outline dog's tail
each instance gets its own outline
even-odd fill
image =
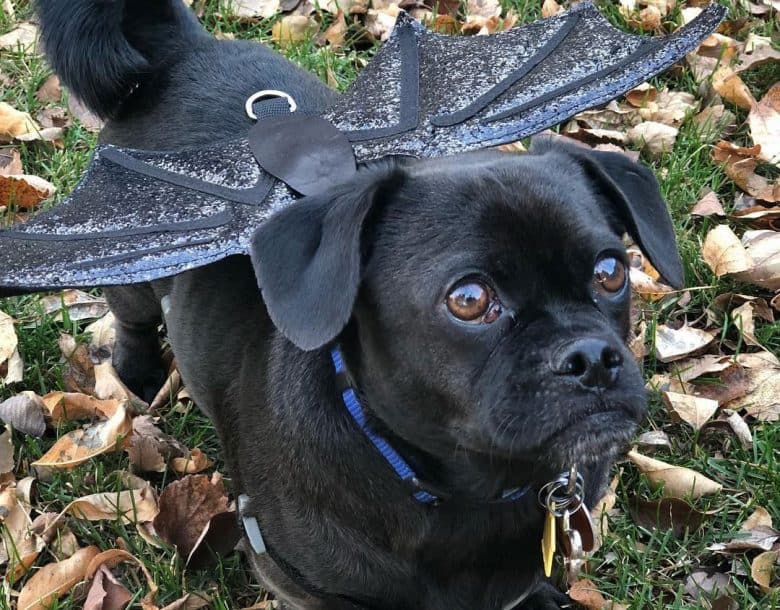
[[[111,118],[115,116],[122,103],[138,85],[206,35],[191,10],[180,0],[37,0],[38,9],[44,44],[48,60],[61,79],[87,107],[102,117]]]

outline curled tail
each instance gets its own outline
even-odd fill
[[[37,4],[46,54],[51,65],[65,85],[95,113],[105,118],[115,117],[122,103],[135,88],[198,41],[208,37],[191,11],[179,0],[38,0]]]

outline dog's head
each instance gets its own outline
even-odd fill
[[[316,349],[342,336],[346,356],[368,409],[393,433],[411,445],[445,460],[456,450],[514,464],[525,463],[541,477],[574,463],[605,461],[627,440],[645,411],[641,373],[624,343],[629,329],[630,290],[623,234],[628,231],[671,285],[681,286],[683,278],[672,226],[652,172],[621,155],[545,141],[536,144],[526,156],[487,151],[437,160],[383,160],[364,167],[353,181],[323,195],[305,198],[269,219],[256,234],[251,254],[269,314],[280,331],[302,350]]]

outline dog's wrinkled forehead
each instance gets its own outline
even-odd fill
[[[409,273],[423,268],[454,276],[460,271],[489,272],[503,275],[495,280],[525,279],[529,284],[542,275],[547,293],[553,283],[560,282],[562,289],[569,290],[574,277],[589,277],[595,257],[604,249],[622,247],[619,237],[610,230],[606,211],[602,210],[580,166],[563,158],[489,152],[438,161],[426,161],[409,167],[408,178],[388,207],[388,211],[375,239],[375,243],[388,245],[384,252],[404,253],[395,263],[403,265]],[[401,231],[399,226],[413,226],[415,230]]]

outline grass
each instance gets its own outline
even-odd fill
[[[711,543],[730,541],[744,519],[761,505],[780,523],[780,423],[751,423],[754,445],[746,450],[728,435],[699,434],[673,420],[655,395],[646,429],[663,429],[671,436],[672,449],[656,457],[701,471],[725,485],[721,494],[695,503],[698,510],[713,511],[700,529],[677,540],[670,532],[646,530],[634,524],[627,511],[632,496],[658,497],[641,474],[628,463],[619,464],[618,514],[610,519],[610,534],[592,560],[590,577],[607,597],[627,604],[632,609],[666,608],[691,610],[709,607],[709,603],[684,595],[685,578],[697,568],[737,573],[731,595],[741,609],[780,608],[780,593],[765,595],[751,582],[749,560],[744,556],[719,555],[706,550]],[[714,222],[692,219],[687,212],[706,187],[716,192],[728,209],[739,190],[710,158],[710,145],[690,120],[684,123],[673,151],[656,159],[645,157],[661,178],[662,191],[672,212],[689,286],[695,286],[687,303],[676,300],[644,306],[650,328],[671,318],[697,319],[717,295],[728,292],[762,295],[760,291],[727,279],[717,279],[701,259],[701,242]],[[144,542],[132,527],[113,522],[69,521],[79,542],[112,549],[119,537],[148,566],[160,588],[158,602],[163,606],[189,591],[206,590],[213,596],[211,607],[228,609],[248,606],[265,598],[237,553],[223,559],[219,565],[208,571],[185,570],[172,548],[157,549]],[[69,332],[84,340],[84,323],[58,322],[42,313],[36,296],[0,301],[0,308],[18,319],[19,348],[25,362],[24,384],[0,388],[0,400],[26,389],[42,394],[63,387],[58,340],[60,332]],[[36,143],[18,145],[26,172],[43,176],[58,187],[61,198],[74,187],[87,164],[96,137],[77,124],[66,130],[62,148]],[[56,473],[38,484],[36,509],[59,512],[74,497],[122,488],[118,472],[129,468],[127,456],[121,453],[96,459],[70,473]],[[316,45],[313,38],[282,50],[289,58],[342,90],[354,79],[375,48],[348,44],[337,50]],[[0,70],[12,83],[0,91],[0,99],[34,115],[43,107],[34,94],[50,72],[40,56],[1,51]],[[199,446],[212,458],[220,453],[208,420],[194,408],[179,405],[161,413],[163,429],[191,447]],[[207,0],[202,21],[215,34],[270,43],[273,19],[247,23],[230,18],[226,3]],[[28,472],[29,464],[49,448],[53,438],[36,439],[15,434],[19,478]],[[757,97],[780,79],[780,63],[753,69],[743,78]],[[753,19],[740,4],[731,7],[731,19],[749,18],[740,38],[751,32],[764,36],[778,36],[774,19]],[[517,11],[524,23],[540,17],[541,2],[534,0],[502,0],[503,7]],[[757,322],[757,336],[769,349],[780,353],[780,323]],[[698,87],[686,70],[682,74],[657,77],[652,84],[697,93]],[[32,16],[29,2],[16,2],[16,21],[0,12],[0,34],[12,29],[17,21]],[[138,600],[144,595],[132,569],[118,572]],[[628,28],[613,3],[598,2],[614,24]],[[647,377],[665,368],[650,355],[644,363]],[[77,596],[67,596],[51,607],[80,608]],[[749,143],[745,126],[729,138],[736,143]],[[165,474],[150,479],[160,490],[169,480]],[[741,125],[746,113],[731,107]],[[324,14],[320,31],[325,30],[331,18]],[[730,329],[722,337],[734,339],[735,331]],[[217,458],[216,469],[224,470]],[[51,560],[47,555],[38,565]]]

